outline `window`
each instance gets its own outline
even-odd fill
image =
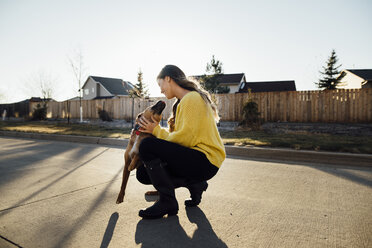
[[[89,89],[85,89],[84,92],[85,95],[89,95]]]
[[[94,86],[92,89],[92,93],[94,93]]]

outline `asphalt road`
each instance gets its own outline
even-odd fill
[[[119,190],[123,163],[123,148],[115,146],[0,137],[0,247],[195,247],[372,247],[372,168],[292,163],[259,160],[255,161],[237,157],[228,157],[216,177],[211,180],[200,207],[188,209],[183,208],[183,200],[188,197],[188,191],[182,188],[175,191],[181,207],[178,216],[156,220],[142,220],[138,215],[138,210],[150,206],[153,199],[144,199],[144,192],[153,188],[138,183],[132,173],[130,178],[124,203],[116,205],[115,200]]]

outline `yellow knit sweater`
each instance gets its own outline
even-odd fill
[[[167,129],[156,126],[152,134],[158,138],[172,142],[203,152],[211,163],[219,168],[226,157],[225,149],[217,128],[215,120],[213,116],[213,111],[211,107],[207,105],[198,92],[193,91],[186,94],[181,100],[177,108],[176,114],[175,127],[174,131],[170,133]]]

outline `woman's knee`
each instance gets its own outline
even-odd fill
[[[157,138],[149,137],[142,140],[139,146],[139,151],[140,157],[144,160],[148,159],[149,156],[152,152],[156,143]]]
[[[139,182],[146,185],[150,185],[152,184],[151,180],[148,175],[146,169],[145,170],[144,166],[141,166],[137,168],[136,173],[136,177]]]

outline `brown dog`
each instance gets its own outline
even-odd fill
[[[164,109],[166,105],[164,101],[158,101],[154,106],[149,107],[143,112],[138,115],[136,119],[136,123],[135,127],[132,131],[128,146],[127,147],[124,154],[124,160],[125,162],[121,187],[119,195],[118,195],[116,203],[118,204],[122,203],[124,199],[125,191],[129,176],[130,172],[131,171],[139,167],[143,163],[139,156],[139,146],[142,140],[147,137],[155,137],[148,133],[143,133],[139,131],[140,127],[138,123],[139,118],[144,117],[148,120],[152,122],[152,118],[160,123],[161,118],[161,114]]]

